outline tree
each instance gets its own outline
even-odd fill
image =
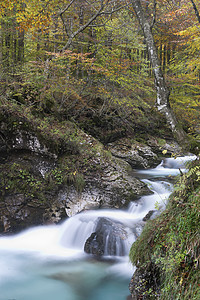
[[[169,99],[169,95],[170,93],[165,81],[161,68],[153,36],[151,26],[146,16],[145,16],[143,8],[140,0],[131,0],[133,8],[135,12],[140,25],[144,35],[148,51],[152,66],[153,72],[155,79],[155,84],[157,95],[156,105],[158,110],[165,116],[167,121],[170,126],[172,131],[175,135],[178,141],[182,141],[185,140],[185,134],[183,130],[179,127],[175,116],[170,106]]]
[[[113,105],[126,103],[126,113],[122,112],[123,120],[130,114],[131,106],[135,107],[144,101],[153,106],[155,89],[157,93],[156,106],[165,116],[173,131],[181,141],[184,137],[184,133],[178,128],[176,119],[171,109],[175,112],[178,120],[185,114],[184,123],[186,131],[191,125],[191,120],[195,120],[193,128],[197,128],[198,113],[200,68],[198,52],[200,48],[199,43],[197,20],[199,7],[196,0],[182,0],[178,1],[168,0],[135,1],[131,0],[134,9],[130,8],[130,1],[124,0],[56,0],[52,1],[46,0],[2,0],[0,4],[1,32],[0,48],[1,76],[6,79],[9,84],[3,86],[12,90],[16,89],[18,95],[20,87],[22,91],[28,86],[29,91],[34,86],[42,92],[39,102],[44,100],[44,95],[54,103],[59,113],[61,109],[68,111],[70,107],[82,112],[92,106],[93,99],[100,99],[104,102],[100,109],[100,113]],[[146,46],[143,42],[144,38],[133,21],[136,15],[139,21],[145,37]],[[164,78],[172,87],[170,93]],[[152,89],[154,79],[156,88]],[[123,97],[126,93],[131,97]],[[187,114],[183,113],[187,110]]]
[[[171,44],[170,57],[166,70],[166,78],[170,85],[170,100],[173,110],[176,114],[177,118],[184,127],[184,128],[190,135],[195,136],[199,135],[200,126],[199,121],[200,95],[200,65],[199,61],[200,41],[200,36],[199,25],[197,17],[197,13],[200,7],[196,0],[192,3],[196,2],[195,11],[191,1],[183,0],[180,1],[165,1],[165,5],[158,6],[159,8],[157,15],[158,16],[156,26],[154,29],[155,37],[157,41],[157,45],[160,45],[160,40],[162,40],[162,49],[164,49],[166,33],[165,30],[169,33],[167,42]],[[159,0],[158,4],[162,4]]]

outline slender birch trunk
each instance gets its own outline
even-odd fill
[[[132,5],[143,32],[145,39],[150,59],[152,66],[153,72],[155,79],[155,86],[157,94],[156,104],[157,108],[165,117],[172,131],[176,138],[180,142],[184,142],[186,135],[182,128],[179,127],[175,116],[170,106],[169,101],[169,97],[170,93],[165,81],[164,76],[162,72],[160,63],[158,57],[157,51],[152,33],[151,27],[144,13],[140,0],[131,0]]]

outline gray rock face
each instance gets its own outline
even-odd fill
[[[109,149],[113,155],[126,161],[130,164],[132,168],[140,169],[141,168],[149,168],[154,166],[158,164],[160,161],[157,155],[153,152],[149,146],[137,144],[132,144],[130,140],[125,139],[122,139],[108,145]]]
[[[87,240],[84,247],[84,251],[89,254],[92,254],[96,256],[110,255],[114,256],[112,255],[122,256],[126,254],[125,240],[127,239],[127,233],[123,225],[124,224],[118,223],[120,222],[115,222],[107,218],[99,218],[95,231]]]
[[[46,146],[40,142],[37,136],[32,134],[32,133],[22,130],[21,131],[17,131],[16,133],[13,137],[12,144],[12,148],[18,150],[27,150],[31,151],[35,153],[45,154],[48,155],[52,155],[48,150]]]
[[[63,204],[58,202],[51,202],[51,198],[54,195],[49,195],[50,202],[47,201],[43,203],[34,198],[32,199],[22,194],[15,193],[17,194],[9,194],[5,197],[3,202],[1,202],[0,207],[0,227],[1,231],[6,232],[17,232],[26,228],[32,226],[51,223],[56,223],[60,221],[64,217],[66,217],[66,213]]]
[[[137,179],[130,176],[126,170],[128,163],[118,160],[113,159],[106,163],[103,168],[103,172],[100,177],[97,173],[93,178],[85,176],[85,188],[79,193],[73,185],[64,184],[52,188],[48,187],[48,189],[43,196],[43,201],[39,200],[36,196],[32,196],[29,192],[28,186],[30,178],[25,177],[26,185],[26,190],[20,190],[20,186],[16,187],[16,191],[5,190],[5,193],[1,195],[2,199],[0,203],[0,227],[1,231],[17,231],[30,226],[47,223],[56,223],[63,219],[74,215],[81,211],[93,208],[98,208],[102,207],[113,208],[125,207],[130,201],[135,199],[140,195],[149,193],[148,187]],[[45,179],[46,174],[50,171],[55,169],[56,165],[56,160],[38,154],[17,152],[19,153],[9,156],[8,160],[11,165],[19,162],[22,166],[25,165],[35,177],[41,184]],[[30,184],[37,184],[37,180],[35,183],[30,181]]]
[[[35,133],[22,124],[18,127],[10,128],[5,121],[0,124],[0,165],[1,171],[5,173],[6,178],[0,177],[1,190],[0,195],[1,199],[0,204],[0,231],[18,231],[31,226],[42,224],[57,223],[63,219],[74,215],[81,211],[93,208],[105,207],[110,208],[117,208],[126,207],[129,202],[138,198],[138,197],[149,193],[149,189],[144,183],[133,177],[129,174],[131,169],[130,164],[124,159],[106,155],[102,145],[90,136],[82,132],[81,139],[76,141],[80,151],[83,140],[86,145],[86,150],[95,148],[98,143],[99,151],[94,151],[86,167],[93,170],[84,173],[84,188],[78,192],[73,184],[69,182],[63,181],[59,184],[59,177],[53,179],[58,181],[56,184],[52,184],[52,177],[49,178],[47,175],[57,169],[57,176],[60,171],[59,159],[64,156],[69,160],[68,156],[73,154],[74,160],[78,161],[80,159],[76,152],[69,153],[70,144],[68,140],[64,141],[60,150],[55,153],[52,151],[51,146],[40,134]],[[146,156],[151,155],[148,149],[143,150]],[[5,165],[9,170],[9,174],[5,172]],[[82,164],[80,168],[80,174],[82,171]]]
[[[43,155],[47,155],[50,157],[56,158],[56,155],[52,153],[44,143],[38,138],[37,134],[34,134],[34,133],[24,129],[13,129],[11,132],[10,128],[7,128],[7,124],[3,123],[0,127],[1,131],[0,136],[0,151],[5,151],[18,150],[16,151],[25,150],[29,151]],[[22,124],[22,122],[19,123]]]
[[[121,159],[113,158],[109,163],[105,163],[102,175],[100,179],[94,177],[93,179],[89,178],[86,178],[86,184],[82,192],[80,193],[77,192],[74,187],[66,187],[59,192],[58,199],[59,202],[64,201],[66,208],[66,214],[70,217],[76,214],[81,211],[93,208],[99,208],[103,207],[110,208],[119,208],[126,207],[130,201],[133,201],[138,198],[139,195],[149,194],[150,192],[147,186],[142,182],[136,178],[130,176],[128,170],[131,169],[129,164]]]
[[[182,149],[179,144],[175,141],[171,140],[170,141],[164,140],[162,140],[159,142],[160,141],[153,138],[151,138],[147,140],[147,143],[154,152],[159,154],[159,153],[161,154],[163,150],[167,150],[167,154],[170,155],[184,154]]]

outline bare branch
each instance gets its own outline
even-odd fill
[[[71,1],[64,9],[59,12],[60,17],[64,27],[66,33],[69,38],[70,36],[68,32],[69,30],[67,25],[65,21],[65,19],[63,15],[70,7],[75,1],[76,0],[71,0]]]
[[[79,27],[79,29],[72,34],[70,36],[67,42],[63,48],[62,48],[61,52],[67,49],[71,44],[73,40],[76,36],[87,28],[100,14],[102,10],[103,10],[105,6],[108,2],[110,0],[106,1],[106,4],[103,4],[103,0],[101,0],[101,5],[99,9],[96,13],[96,14],[91,17],[86,24],[82,25],[84,26]]]
[[[119,11],[123,8],[127,6],[127,4],[122,6],[117,7],[115,1],[107,0],[101,0],[100,2],[100,6],[98,10],[95,7],[95,12],[93,16],[83,25],[78,28],[75,32],[70,33],[70,31],[63,15],[67,10],[73,3],[76,0],[72,0],[66,7],[66,8],[61,11],[60,12],[59,14],[61,19],[64,26],[65,31],[68,37],[68,40],[64,47],[62,48],[61,52],[69,48],[72,43],[73,39],[79,34],[84,31],[87,27],[91,26],[91,25],[96,18],[103,15],[110,15],[110,16],[114,13]],[[105,8],[109,10],[104,10]]]
[[[69,8],[76,0],[71,0],[71,2],[61,11],[60,11],[59,15],[60,13],[60,16],[64,14]]]
[[[192,4],[196,15],[199,23],[200,23],[200,15],[197,7],[193,0],[190,0]]]
[[[151,30],[156,22],[156,10],[157,2],[158,1],[154,0],[154,4],[153,13],[153,18],[151,26]]]
[[[110,15],[121,10],[121,9],[126,7],[129,5],[123,5],[125,6],[121,6],[115,9],[112,9],[112,11],[104,11],[99,14],[101,15]]]

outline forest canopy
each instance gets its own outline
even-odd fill
[[[199,126],[200,92],[200,63],[199,59],[200,41],[200,19],[199,15],[200,5],[197,1],[181,0],[177,1],[169,0],[132,1],[124,0],[100,0],[96,1],[78,0],[65,1],[61,0],[32,0],[3,0],[0,4],[0,91],[1,103],[12,106],[13,101],[39,113],[48,114],[54,114],[60,118],[71,119],[80,122],[82,116],[89,111],[99,117],[106,116],[114,110],[122,119],[128,119],[132,114],[136,123],[144,122],[141,107],[154,107],[156,95],[151,61],[142,31],[137,20],[133,4],[137,2],[141,4],[146,17],[151,27],[162,71],[170,91],[170,103],[178,119],[187,133],[198,137],[200,130]]]

